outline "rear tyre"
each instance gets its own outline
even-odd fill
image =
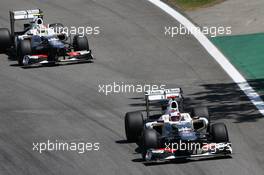
[[[12,42],[11,35],[8,29],[6,28],[0,28],[0,54],[3,53],[5,53],[7,50],[8,49],[11,47]]]
[[[52,23],[54,24],[50,24],[49,27],[50,28],[52,28],[56,34],[58,34],[57,36],[60,40],[65,41],[67,41],[68,38],[65,32],[64,31],[64,25],[60,23]]]
[[[218,143],[225,142],[229,142],[229,138],[227,129],[225,124],[223,123],[215,123],[217,124],[213,124],[211,127],[211,134],[213,142]]]
[[[75,35],[73,39],[73,45],[74,51],[76,51],[89,50],[89,46],[87,37],[85,36]]]
[[[31,44],[30,40],[21,40],[18,44],[18,50],[17,48],[18,56],[18,64],[22,66],[23,64],[23,60],[25,55],[30,55],[31,53]]]
[[[127,112],[125,118],[125,129],[127,140],[127,141],[132,142],[133,142],[137,141],[140,136],[141,136],[144,124],[143,116],[141,112]]]
[[[208,110],[208,108],[203,106],[199,107],[197,107],[193,109],[193,111],[192,115],[197,117],[197,116],[200,117],[206,118],[208,121],[208,125],[207,130],[209,133],[210,129],[210,123],[211,121],[210,116]]]
[[[60,23],[52,23],[54,24],[50,24],[49,27],[50,28],[52,28],[53,29],[55,33],[62,33],[63,31],[64,25]]]

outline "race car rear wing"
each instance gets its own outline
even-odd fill
[[[182,89],[180,88],[174,88],[172,89],[155,90],[150,90],[145,92],[145,96],[148,101],[167,100],[165,99],[174,98],[181,98],[182,96]]]
[[[33,10],[28,10],[14,11],[10,11],[10,19],[13,20],[23,20],[32,19],[36,16],[42,15],[44,13],[39,9],[31,9]]]
[[[14,24],[16,20],[28,20],[33,19],[37,16],[43,16],[43,14],[42,10],[38,9],[30,9],[32,10],[27,10],[13,11],[9,11],[10,17],[11,33],[13,36],[14,34]]]
[[[181,88],[173,88],[171,89],[153,90],[146,91],[145,94],[146,107],[147,117],[149,117],[149,110],[150,102],[155,101],[164,101],[174,98],[172,99],[178,100],[182,100],[183,97],[182,94],[183,93]]]

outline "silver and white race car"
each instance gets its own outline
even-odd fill
[[[195,107],[191,113],[184,112],[182,91],[179,87],[178,88],[170,89],[151,91],[146,92],[145,96],[146,102],[147,119],[144,120],[142,112],[127,112],[125,118],[125,129],[128,142],[137,141],[141,142],[143,159],[149,162],[154,162],[167,161],[177,159],[185,159],[194,158],[211,157],[228,156],[232,154],[232,148],[229,140],[227,128],[224,123],[220,123],[210,124],[210,117],[206,107]],[[149,114],[151,102],[158,102],[162,109],[162,113],[159,118],[153,120]]]
[[[12,58],[17,59],[19,65],[23,66],[44,65],[48,65],[56,63],[75,62],[89,62],[93,59],[86,36],[75,35],[73,38],[63,31],[64,26],[62,24],[58,23],[47,25],[43,24],[43,12],[39,9],[34,9],[32,10],[10,11],[10,16],[11,32],[6,28],[0,28],[0,53],[6,53]],[[24,31],[15,31],[15,21],[22,21],[20,20],[27,21],[24,25]]]

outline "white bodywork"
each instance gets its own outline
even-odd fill
[[[165,114],[160,117],[157,121],[149,122],[148,121],[145,125],[145,127],[151,129],[155,126],[161,126],[162,128],[162,133],[163,135],[167,135],[171,134],[167,132],[169,132],[169,126],[175,125],[178,126],[180,132],[187,132],[194,131],[194,123],[199,121],[199,120],[203,122],[204,123],[204,127],[198,129],[197,131],[202,132],[206,132],[207,127],[208,125],[208,121],[206,118],[202,117],[201,117],[197,119],[192,119],[189,113],[180,113],[181,118],[180,119],[179,121],[171,121],[170,118],[171,117],[170,114]],[[184,127],[179,127],[181,126],[186,126]]]

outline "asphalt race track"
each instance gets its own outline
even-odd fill
[[[179,36],[172,38],[164,35],[164,26],[174,26],[178,23],[172,18],[146,0],[12,0],[1,0],[0,13],[0,27],[9,27],[9,9],[29,9],[38,7],[44,11],[45,19],[48,23],[60,22],[68,26],[100,26],[101,34],[89,36],[90,45],[97,60],[90,64],[79,64],[64,66],[29,69],[23,69],[17,66],[15,61],[9,60],[6,55],[0,55],[0,174],[19,174],[32,175],[41,174],[82,175],[125,174],[138,175],[157,174],[200,175],[204,174],[213,175],[227,174],[240,175],[259,175],[264,174],[264,128],[264,119],[233,82],[192,36]],[[182,87],[186,97],[190,97],[190,105],[202,103],[208,105],[215,122],[226,122],[234,152],[233,158],[197,161],[179,162],[146,166],[141,162],[137,144],[125,142],[124,121],[124,115],[127,111],[144,110],[143,94],[131,93],[110,94],[106,96],[98,91],[98,84],[108,84],[113,82],[124,82],[132,84],[165,84],[169,87]],[[88,152],[82,154],[72,151],[45,152],[41,154],[33,149],[32,142],[43,142],[49,140],[100,142],[100,150]]]

